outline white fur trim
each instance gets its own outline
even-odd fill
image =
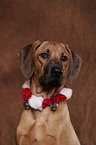
[[[22,87],[24,89],[25,88],[29,88],[30,90],[30,80],[29,80],[25,81],[25,82]]]
[[[28,102],[31,107],[32,108],[37,109],[41,111],[42,109],[42,105],[44,98],[40,97],[36,97],[35,95],[32,95],[30,99],[29,98]]]
[[[64,88],[58,93],[64,95],[67,97],[67,100],[71,98],[72,94],[72,89],[68,88]]]

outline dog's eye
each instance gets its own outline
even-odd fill
[[[63,53],[62,55],[62,61],[64,62],[68,60],[68,57],[66,55],[65,57]]]
[[[42,53],[38,55],[45,59],[49,58],[48,57],[48,53]]]

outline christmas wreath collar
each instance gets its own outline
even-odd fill
[[[72,89],[68,88],[65,86],[64,87],[59,93],[60,94],[58,94],[51,99],[44,99],[44,98],[40,96],[41,97],[38,97],[34,95],[33,96],[30,90],[30,80],[29,80],[25,82],[22,87],[23,88],[22,95],[25,102],[25,104],[26,104],[31,108],[36,109],[41,111],[42,109],[48,106],[52,107],[52,104],[58,107],[58,103],[61,102],[65,101],[71,98],[72,94]]]

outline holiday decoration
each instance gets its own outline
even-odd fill
[[[24,105],[26,109],[29,109],[31,106],[31,108],[40,110],[40,111],[44,108],[48,106],[50,106],[50,107],[53,111],[57,109],[58,107],[58,103],[61,102],[65,101],[71,98],[72,94],[72,89],[64,87],[59,93],[60,94],[58,94],[51,99],[45,99],[42,97],[41,96],[39,97],[36,96],[31,94],[30,87],[30,82],[29,80],[25,82],[22,87],[23,89],[22,94],[24,102],[25,101]]]

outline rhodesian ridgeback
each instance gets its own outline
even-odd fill
[[[33,95],[35,95],[37,100],[36,104],[37,103],[40,97],[44,100],[53,99],[64,87],[67,82],[72,83],[74,79],[76,79],[77,76],[80,70],[82,61],[81,59],[76,53],[69,49],[68,45],[66,44],[56,42],[48,41],[44,41],[42,42],[38,40],[33,43],[24,47],[24,48],[20,49],[19,53],[18,54],[20,62],[20,66],[22,71],[25,76],[25,77],[30,78],[30,89]],[[25,107],[26,108],[23,112],[18,126],[17,129],[17,144],[22,145],[80,145],[80,143],[71,123],[68,109],[66,101],[62,101],[57,104],[53,102],[50,106],[47,106],[43,109],[41,104],[41,109],[29,107],[29,109]],[[33,103],[32,102],[30,103],[29,101],[29,105]],[[34,96],[33,97],[34,100]]]

